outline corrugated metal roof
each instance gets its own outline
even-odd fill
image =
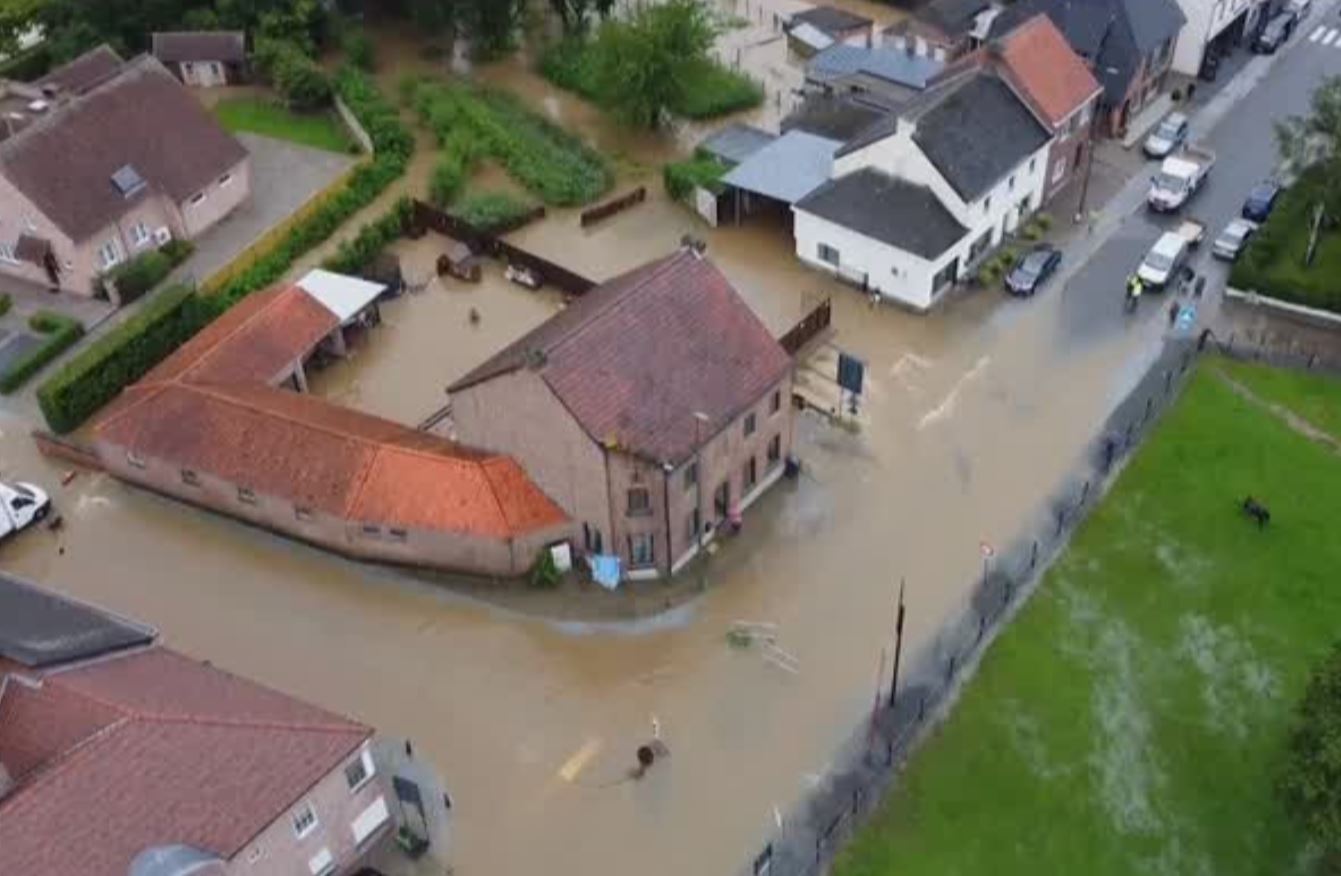
[[[928,81],[944,67],[944,63],[928,56],[911,55],[907,52],[886,48],[868,48],[843,44],[835,44],[816,55],[807,65],[807,76],[813,80],[823,82],[857,73],[862,73],[895,83],[919,89],[925,87]]]
[[[821,137],[798,130],[792,130],[755,154],[722,179],[725,184],[793,205],[829,180],[834,153],[842,145],[839,141]]]
[[[775,140],[777,136],[752,126],[740,123],[734,123],[710,135],[700,142],[698,149],[709,153],[733,165],[739,164]]]

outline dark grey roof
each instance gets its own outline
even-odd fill
[[[849,140],[886,115],[887,110],[876,107],[849,96],[818,94],[808,97],[781,122],[782,131],[800,130],[817,136],[842,142]]]
[[[795,203],[822,185],[829,178],[835,151],[842,145],[840,141],[814,135],[793,129],[756,153],[725,176],[722,180],[725,184],[791,204]]]
[[[862,73],[898,84],[921,90],[945,66],[942,62],[926,56],[919,56],[891,48],[868,48],[839,43],[831,46],[813,57],[806,65],[807,78],[817,82],[827,82],[857,73]]]
[[[994,38],[1006,34],[1038,13],[1047,14],[1077,53],[1090,62],[1095,76],[1105,88],[1105,99],[1114,106],[1124,98],[1144,56],[1167,40],[1175,39],[1186,20],[1176,0],[1020,0],[1005,9],[993,22],[990,35]]]
[[[61,596],[4,573],[0,573],[0,656],[32,668],[40,668],[77,660],[82,660],[152,642],[155,636],[151,629],[117,617],[99,609]]]
[[[156,32],[151,37],[152,53],[165,63],[173,63],[199,61],[217,61],[231,63],[240,63],[246,59],[245,36],[242,31],[183,31],[183,32]]]
[[[790,21],[794,24],[808,24],[831,35],[858,28],[869,27],[873,24],[871,19],[830,6],[819,6],[793,15]]]
[[[969,232],[950,213],[931,190],[868,168],[832,180],[796,205],[796,210],[810,213],[858,233],[930,260],[937,259]]]
[[[774,141],[777,136],[751,126],[741,123],[734,123],[717,131],[700,142],[697,148],[733,165],[739,164],[761,149]]]
[[[1007,85],[994,75],[981,72],[963,80],[953,81],[931,106],[921,110],[915,119],[914,142],[966,203],[977,199],[1015,168],[1024,158],[1042,148],[1051,135]]]
[[[954,36],[962,35],[972,29],[977,15],[991,6],[990,0],[933,0],[915,13],[918,19],[934,27],[947,35]]]

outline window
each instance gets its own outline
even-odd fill
[[[352,792],[356,791],[366,784],[374,772],[373,764],[370,752],[365,749],[360,753],[358,757],[346,765],[344,772],[348,788]]]
[[[30,214],[24,214],[23,217],[24,224],[29,231],[37,231],[38,229],[36,224]]]
[[[1015,187],[1016,177],[1013,175],[1008,178],[1008,191],[1013,191],[1014,187]]]
[[[770,467],[776,464],[780,461],[781,435],[774,435],[770,440],[767,447],[767,461]]]
[[[310,521],[313,517],[311,508],[303,506],[295,506],[294,509],[295,518],[300,521]]]
[[[752,454],[743,467],[743,489],[747,490],[755,486],[757,479],[757,468],[756,459]]]
[[[196,472],[189,469],[182,469],[180,473],[182,483],[192,486],[199,486],[200,481]]]
[[[316,813],[310,802],[305,801],[292,813],[292,823],[295,835],[299,839],[306,837],[317,827],[318,821]]]
[[[770,399],[769,408],[770,415],[778,413],[781,405],[781,395],[780,390],[775,390]]]
[[[688,490],[693,487],[698,483],[698,462],[695,460],[687,465],[684,471],[683,482],[684,489]]]
[[[232,181],[233,177],[231,173],[226,173],[218,179],[218,186],[221,188],[228,186]]]
[[[131,239],[135,247],[139,248],[148,245],[152,239],[151,231],[143,221],[137,221],[131,228]]]
[[[190,205],[197,206],[205,201],[206,195],[203,191],[192,196],[189,200]]]
[[[992,199],[990,195],[984,199],[984,212],[990,212]]]
[[[144,459],[132,451],[127,451],[126,457],[129,465],[136,468],[145,469],[145,463]]]
[[[12,263],[17,263],[18,261],[12,244],[5,242],[0,242],[0,261]]]
[[[100,266],[105,270],[116,266],[121,260],[121,250],[118,241],[114,238],[107,241],[99,247],[97,254]]]
[[[381,530],[379,526],[371,524],[362,524],[361,531],[364,537],[371,538],[378,538],[381,534]]]
[[[391,540],[399,542],[405,542],[408,538],[408,530],[401,528],[390,528],[388,531],[388,535]]]
[[[687,540],[692,544],[697,544],[701,527],[701,514],[700,509],[696,507],[687,515],[686,522],[686,532]]]
[[[328,848],[323,848],[309,860],[308,864],[309,872],[315,876],[329,876],[334,873],[336,869],[336,865],[331,853]]]
[[[653,565],[655,561],[654,552],[654,535],[646,533],[631,535],[629,541],[630,563],[631,567],[645,567]]]
[[[826,244],[822,243],[818,245],[818,257],[820,261],[836,266],[839,266],[841,260],[839,251],[835,248]]]
[[[250,488],[242,487],[238,487],[237,492],[238,501],[247,504],[256,504],[256,497],[254,493]]]
[[[1055,184],[1059,182],[1067,172],[1069,159],[1064,153],[1054,165],[1052,177],[1052,182]]]
[[[643,516],[651,514],[650,496],[647,488],[634,488],[627,491],[627,516]]]
[[[757,418],[755,413],[752,412],[745,417],[743,426],[744,434],[747,437],[751,435],[756,431],[757,425]]]
[[[1033,157],[1035,158],[1031,158],[1029,165],[1029,172],[1032,173],[1035,171],[1037,161],[1037,157]]]
[[[248,850],[245,860],[247,864],[251,865],[260,861],[264,853],[262,846],[257,845]]]

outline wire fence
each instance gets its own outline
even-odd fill
[[[915,744],[946,712],[988,645],[1032,593],[1045,567],[1059,554],[1077,525],[1088,515],[1121,462],[1140,444],[1159,415],[1174,402],[1200,354],[1213,353],[1295,369],[1341,374],[1341,351],[1309,347],[1285,337],[1240,333],[1221,339],[1208,330],[1199,335],[1170,338],[1148,370],[1112,413],[1061,487],[1048,498],[1034,521],[1017,541],[994,555],[963,606],[902,672],[896,700],[880,699],[868,721],[863,721],[835,758],[836,767],[786,818],[779,818],[779,827],[740,872],[744,876],[809,876],[825,872],[838,849],[890,788]]]

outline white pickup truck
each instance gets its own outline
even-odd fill
[[[1146,201],[1151,209],[1161,212],[1173,212],[1181,208],[1202,185],[1213,167],[1216,157],[1214,152],[1204,147],[1188,145],[1183,151],[1164,160],[1157,175],[1153,177]]]
[[[36,485],[24,483],[7,484],[0,482],[0,541],[44,519],[50,511],[50,501],[48,495]]]

